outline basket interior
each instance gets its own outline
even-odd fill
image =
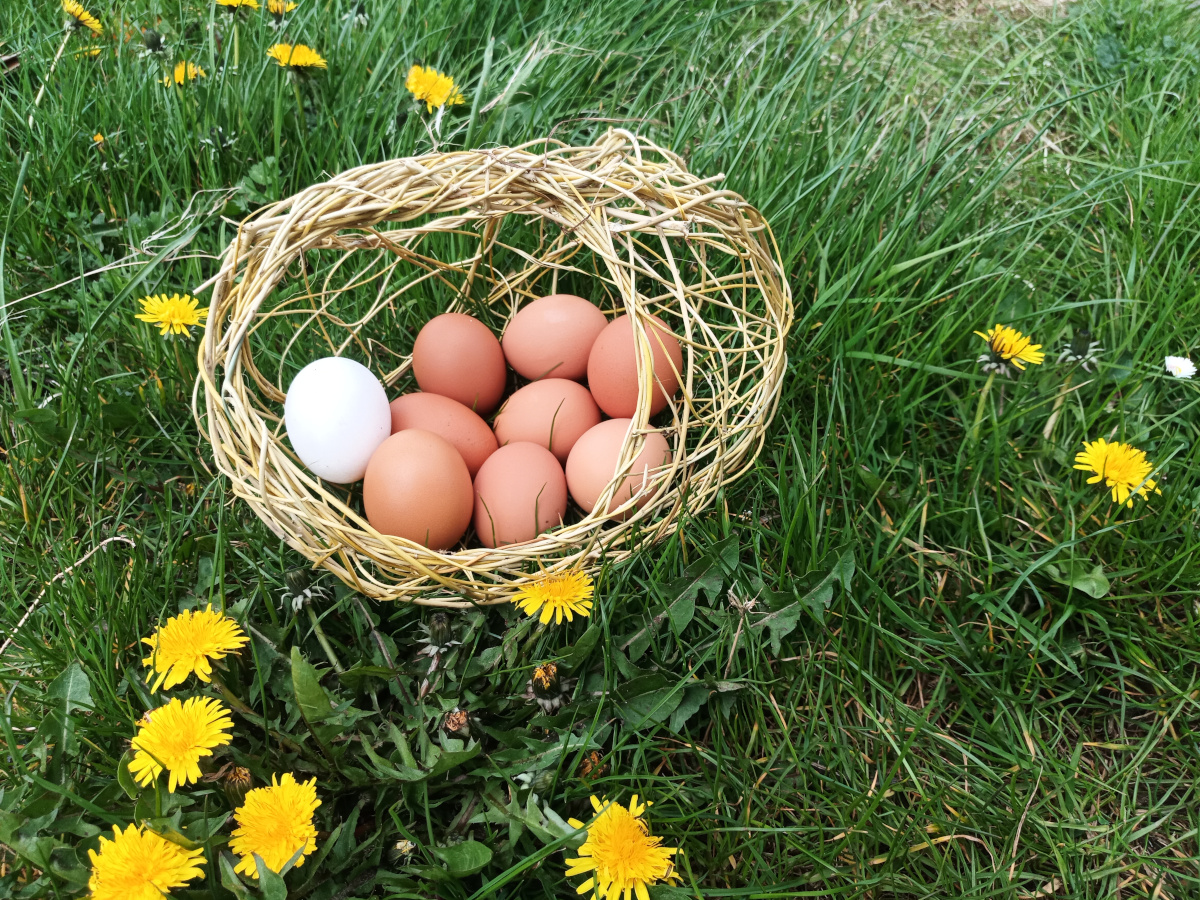
[[[250,399],[283,446],[288,447],[282,421],[284,391],[297,372],[313,360],[336,353],[366,364],[386,384],[390,398],[418,389],[408,370],[415,335],[430,318],[446,311],[469,312],[501,336],[508,320],[524,303],[553,292],[573,293],[591,300],[611,318],[629,310],[620,281],[632,286],[640,308],[661,318],[683,339],[685,395],[647,423],[664,431],[675,455],[691,462],[697,450],[738,429],[737,417],[756,415],[752,405],[739,404],[738,387],[753,388],[770,353],[775,328],[756,285],[741,258],[697,235],[669,231],[627,235],[619,268],[539,215],[488,216],[445,230],[433,219],[384,224],[371,229],[344,229],[320,247],[297,254],[271,295],[271,307],[260,308],[243,347],[242,363],[259,388]],[[361,512],[361,486],[336,489],[352,509]],[[572,505],[565,524],[578,521],[584,514]],[[510,391],[525,382],[510,372]]]

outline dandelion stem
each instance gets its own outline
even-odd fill
[[[1051,414],[1048,418],[1043,430],[1043,437],[1046,442],[1050,440],[1071,385],[1072,379],[1072,374],[1069,374],[1063,384],[1054,401]]]
[[[307,126],[302,97],[298,80],[293,76],[292,84],[297,106],[298,117],[300,125],[300,140],[302,144],[307,140]]]
[[[276,196],[280,196],[281,192],[279,183],[280,173],[282,169],[281,144],[282,120],[282,85],[278,77],[275,86],[274,120],[273,125],[274,153],[276,164],[273,168],[272,176],[274,180],[273,188]]]
[[[519,659],[523,660],[529,657],[534,645],[537,641],[548,629],[549,623],[543,623],[539,621],[537,625],[523,644]]]
[[[183,383],[185,384],[190,380],[187,374],[185,373],[179,350],[179,341],[173,338],[171,341],[173,347],[176,364]]]
[[[36,110],[39,106],[47,86],[52,78],[59,61],[71,36],[71,32],[67,30],[45,77],[34,100],[34,109]],[[31,112],[28,121],[29,126],[32,127],[33,123],[33,112]]]
[[[345,671],[329,643],[316,615],[310,605],[306,605],[306,610],[314,632],[326,656],[337,673],[341,675]]]
[[[970,441],[973,445],[978,443],[980,427],[984,412],[986,400],[996,376],[994,370],[989,376],[981,391],[978,402],[973,424],[970,433]]]
[[[414,703],[403,681],[398,675],[394,661],[381,635],[375,626],[369,612],[358,595],[354,593],[353,598],[361,613],[379,649],[386,664],[393,672],[393,678],[403,697],[410,704]]]
[[[214,671],[210,676],[211,682],[218,690],[222,697],[236,711],[253,724],[262,728],[269,736],[273,737],[289,749],[311,759],[312,755],[308,753],[297,743],[285,735],[270,728],[268,722],[248,705],[234,694],[217,675]]]

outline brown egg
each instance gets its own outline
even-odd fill
[[[597,307],[585,299],[570,294],[553,294],[533,301],[520,309],[506,328],[502,342],[505,357],[514,370],[527,379],[557,378],[581,380],[587,373],[589,355],[596,339],[606,326],[607,320]]]
[[[571,496],[587,512],[592,512],[605,489],[617,474],[619,460],[626,435],[632,423],[631,418],[606,420],[592,428],[577,441],[566,463],[566,477]],[[645,442],[623,482],[616,489],[606,509],[617,509],[636,493],[640,493],[635,509],[640,509],[653,495],[659,485],[656,476],[660,468],[671,464],[672,456],[668,443],[661,433],[654,431],[645,435]]]
[[[503,352],[494,334],[480,321],[470,316],[458,313],[447,313],[431,319],[419,332],[414,345],[412,361],[413,374],[422,391],[450,397],[481,415],[486,415],[496,408],[504,392],[507,375]]]
[[[588,362],[588,385],[599,407],[607,414],[615,418],[630,418],[636,412],[639,393],[635,342],[632,321],[628,315],[621,315],[608,324],[593,345]],[[681,348],[674,334],[657,317],[651,316],[645,330],[653,356],[652,371],[657,384],[652,395],[651,416],[666,407],[668,399],[678,391],[683,362]]]
[[[534,443],[520,442],[502,446],[486,460],[475,479],[474,524],[481,543],[488,548],[531,540],[544,531],[561,523],[567,507],[567,489],[562,467],[547,449]]]
[[[536,443],[550,450],[560,463],[564,464],[573,446],[580,436],[600,422],[600,412],[588,389],[573,381],[555,378],[536,381],[518,390],[507,400],[497,416],[494,425],[495,439],[502,445],[525,441]]]
[[[463,459],[450,443],[433,433],[416,429],[408,429],[392,435],[381,444],[369,461],[363,483],[363,501],[368,521],[379,532],[405,538],[435,550],[443,550],[456,544],[470,524],[473,508],[473,494],[470,475]]]
[[[498,448],[496,437],[482,418],[460,403],[442,395],[422,392],[403,395],[390,402],[392,433],[415,428],[433,433],[447,441],[459,452],[467,466],[470,475],[473,479],[486,458]]]

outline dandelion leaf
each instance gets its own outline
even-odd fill
[[[295,698],[305,720],[310,726],[335,716],[335,710],[327,694],[321,686],[319,673],[303,656],[298,647],[293,647],[291,653],[292,682]]]
[[[709,694],[709,688],[702,684],[693,684],[686,687],[682,700],[671,716],[668,728],[678,733],[691,717],[707,702]]]
[[[219,859],[220,877],[221,885],[239,900],[250,900],[251,894],[235,872],[234,866],[227,854],[220,854]]]
[[[1072,587],[1095,599],[1103,598],[1110,592],[1111,586],[1100,565],[1091,566],[1085,561],[1073,561],[1060,565],[1047,565],[1046,570],[1056,582],[1065,586]]]
[[[52,681],[46,691],[46,698],[53,700],[61,700],[59,706],[65,714],[70,714],[74,708],[92,709],[94,705],[90,692],[90,682],[86,674],[78,661],[73,661],[59,676]]]
[[[261,896],[266,900],[287,900],[287,888],[282,876],[270,869],[259,855],[255,853],[254,860],[259,878],[258,883]]]
[[[475,874],[484,868],[492,860],[492,852],[485,844],[472,840],[468,840],[461,843],[443,848],[434,848],[434,852],[446,863],[449,873],[454,876],[460,878]]]
[[[625,720],[626,727],[634,730],[665,721],[681,703],[684,693],[682,684],[671,685],[663,675],[655,674],[636,678],[624,685],[618,694],[616,700],[617,713]]]
[[[569,671],[576,669],[587,659],[599,642],[602,634],[601,628],[591,624],[584,633],[574,645],[566,649],[560,665]]]

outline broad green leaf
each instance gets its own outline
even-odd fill
[[[78,742],[75,735],[75,720],[71,714],[78,709],[92,710],[94,703],[90,691],[89,679],[78,661],[72,661],[65,670],[51,682],[46,691],[46,700],[53,702],[53,707],[39,726],[39,732],[45,736],[48,743],[55,744],[55,753],[47,774],[52,781],[62,781],[62,768],[66,757],[74,756],[78,751]]]
[[[446,862],[450,874],[460,878],[475,874],[484,868],[492,860],[492,851],[484,844],[471,840],[453,846],[442,848],[435,848],[434,852]]]
[[[723,577],[718,558],[709,554],[688,568],[688,574],[672,583],[666,590],[666,595],[673,598],[665,611],[654,616],[640,629],[622,642],[621,648],[627,651],[630,660],[637,661],[649,646],[651,637],[665,618],[669,618],[673,632],[680,636],[694,616],[697,597],[700,591],[704,592],[710,601],[718,596],[723,585]]]
[[[650,646],[652,633],[663,619],[661,615],[655,617],[625,642],[622,646],[628,653],[628,657],[632,662],[636,662]]]
[[[251,894],[242,882],[235,871],[234,866],[227,854],[222,853],[219,857],[220,880],[222,886],[240,900],[251,900]]]
[[[64,443],[69,436],[69,432],[58,423],[58,416],[55,411],[47,408],[27,408],[15,410],[12,415],[18,421],[24,421],[41,437],[53,443]]]
[[[338,679],[351,690],[362,690],[370,678],[385,680],[389,679],[395,674],[394,670],[383,666],[367,665],[357,665],[338,674]]]
[[[426,773],[414,767],[409,767],[405,765],[394,765],[380,757],[371,746],[368,738],[363,734],[361,741],[365,754],[380,776],[406,782],[415,782],[420,781],[427,777]]]
[[[1109,593],[1111,586],[1100,565],[1090,566],[1083,560],[1074,560],[1061,565],[1047,565],[1046,570],[1054,580],[1061,584],[1075,588],[1095,599],[1101,599]]]
[[[187,850],[194,850],[203,846],[203,842],[199,842],[188,837],[177,830],[169,827],[160,827],[154,829],[156,833],[168,841],[181,847]]]
[[[782,639],[788,635],[797,627],[800,616],[805,607],[801,602],[797,601],[765,615],[760,618],[752,624],[751,629],[760,631],[765,627],[769,632],[769,638],[773,655],[777,656],[780,652]]]
[[[318,843],[318,847],[314,855],[308,859],[302,871],[308,871],[308,878],[301,886],[301,890],[315,880],[319,875],[323,878],[325,874],[323,864],[332,847],[337,843],[345,824],[344,822],[337,825],[326,840]]]
[[[832,576],[830,576],[815,588],[807,593],[799,602],[809,611],[818,622],[824,622],[825,613],[833,597]]]
[[[831,570],[829,575],[841,584],[844,590],[850,591],[851,583],[855,570],[855,562],[852,549],[846,549],[841,554]]]
[[[681,701],[671,716],[668,728],[678,733],[686,723],[707,701],[709,693],[709,688],[702,684],[691,684],[685,690]]]
[[[91,710],[95,707],[90,692],[90,682],[79,661],[73,661],[61,674],[52,681],[46,690],[46,698],[62,701],[59,707],[69,715],[73,709],[80,708]]]
[[[503,651],[503,645],[498,645],[483,650],[478,658],[479,664],[483,671],[488,671],[495,667],[500,662]]]
[[[129,764],[133,761],[134,753],[133,749],[127,749],[122,756],[117,765],[116,777],[119,784],[129,798],[133,800],[137,800],[140,790],[129,769]]]
[[[355,850],[360,846],[355,834],[361,813],[361,807],[356,805],[342,824],[341,830],[336,842],[330,841],[333,845],[330,850],[328,857],[328,870],[334,872],[339,871],[351,862]]]
[[[440,757],[429,771],[428,777],[432,778],[444,773],[478,756],[482,749],[481,744],[473,743],[464,750],[450,751],[443,751]]]
[[[258,876],[259,889],[264,900],[287,900],[287,887],[281,875],[270,869],[258,854],[254,854],[254,860]]]
[[[710,602],[719,596],[724,580],[718,558],[709,555],[705,556],[688,566],[683,577],[672,582],[667,589],[667,596],[672,596],[676,599],[689,598],[694,602],[701,591],[705,593]]]
[[[298,647],[293,646],[291,653],[291,663],[293,690],[302,715],[310,725],[330,718],[336,713],[328,696],[320,684],[320,674],[303,656]]]
[[[710,550],[709,555],[719,560],[727,574],[732,574],[736,570],[740,555],[740,543],[736,533],[732,533],[714,545]]]
[[[676,687],[667,687],[635,696],[623,701],[618,701],[617,708],[627,728],[634,730],[664,721],[670,716],[681,703],[684,692]]]
[[[393,723],[389,721],[387,724],[388,728],[389,738],[396,747],[400,755],[401,761],[405,767],[412,769],[418,769],[418,764],[412,753],[407,739],[403,732]]]
[[[695,597],[686,595],[678,598],[668,607],[668,614],[673,631],[678,637],[693,619],[695,611]]]
[[[595,625],[590,625],[584,633],[574,645],[566,650],[561,665],[568,670],[574,670],[585,661],[599,642],[602,635],[601,629]]]

